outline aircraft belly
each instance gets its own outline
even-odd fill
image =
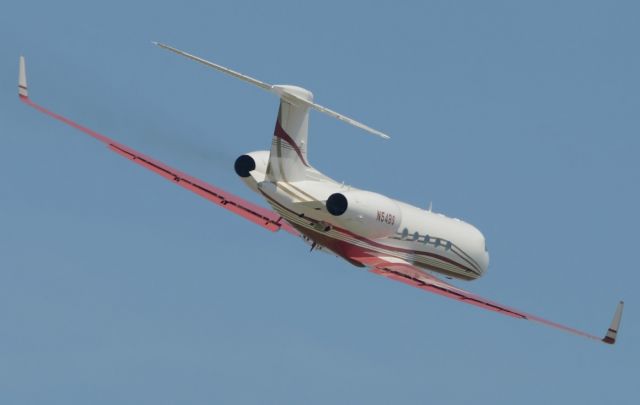
[[[465,266],[445,257],[428,252],[415,251],[386,244],[384,240],[377,240],[373,241],[334,227],[324,221],[315,219],[304,214],[292,211],[275,201],[267,197],[268,201],[279,214],[310,241],[346,260],[350,263],[359,267],[364,267],[364,263],[376,257],[387,256],[395,257],[413,264],[417,267],[427,270],[434,271],[449,277],[471,280],[480,276]]]
[[[482,273],[472,264],[456,258],[449,251],[439,250],[423,244],[419,246],[409,241],[398,239],[397,235],[393,237],[371,239],[359,234],[353,230],[342,228],[338,225],[333,224],[330,216],[323,211],[324,206],[322,200],[310,196],[318,193],[320,189],[312,187],[304,187],[300,184],[263,182],[258,187],[260,192],[270,205],[288,222],[308,239],[312,244],[313,248],[320,246],[340,257],[357,266],[363,266],[361,258],[366,261],[374,257],[388,256],[400,259],[426,270],[437,272],[446,276],[467,280],[478,278]]]

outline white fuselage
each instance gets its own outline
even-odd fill
[[[489,259],[484,238],[480,231],[468,223],[391,199],[380,194],[361,190],[335,182],[311,167],[306,168],[306,179],[295,181],[271,181],[267,179],[269,151],[247,153],[255,161],[255,168],[243,180],[251,189],[259,194],[288,222],[304,235],[315,248],[330,251],[356,265],[363,265],[364,259],[371,256],[382,257],[412,264],[419,268],[437,272],[446,276],[468,280],[477,279],[487,270]]]

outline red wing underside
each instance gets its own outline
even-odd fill
[[[513,317],[533,321],[591,339],[613,344],[615,341],[621,318],[623,303],[619,304],[610,327],[604,338],[598,337],[582,331],[547,320],[489,300],[446,283],[433,276],[428,275],[409,264],[393,263],[379,263],[371,267],[371,272],[421,289],[463,302]]]
[[[20,99],[26,104],[47,115],[83,132],[88,135],[106,144],[111,150],[156,173],[182,187],[195,193],[220,206],[270,231],[276,231],[282,228],[297,235],[298,233],[279,216],[273,212],[188,175],[142,154],[105,136],[46,109],[35,103],[25,95],[20,94]]]

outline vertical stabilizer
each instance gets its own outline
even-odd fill
[[[267,179],[271,181],[295,181],[305,179],[307,170],[310,166],[307,159],[308,141],[308,129],[309,109],[308,105],[301,103],[296,99],[302,99],[312,103],[313,95],[310,91],[296,86],[279,85],[273,87],[281,95],[280,104],[272,142],[267,173]]]

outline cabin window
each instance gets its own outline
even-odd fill
[[[430,240],[430,239],[429,235],[425,235],[424,238],[423,242],[424,244],[428,244]]]
[[[404,228],[402,232],[402,239],[406,239],[408,237],[408,233],[409,233],[407,228]]]
[[[445,250],[447,250],[447,251],[451,249],[452,245],[453,244],[449,241],[447,241],[445,245]]]
[[[439,247],[441,243],[441,240],[438,238],[436,238],[435,241],[434,245],[436,246],[434,247]]]
[[[416,230],[416,232],[414,232],[413,236],[413,240],[416,241],[419,239],[419,234]]]

